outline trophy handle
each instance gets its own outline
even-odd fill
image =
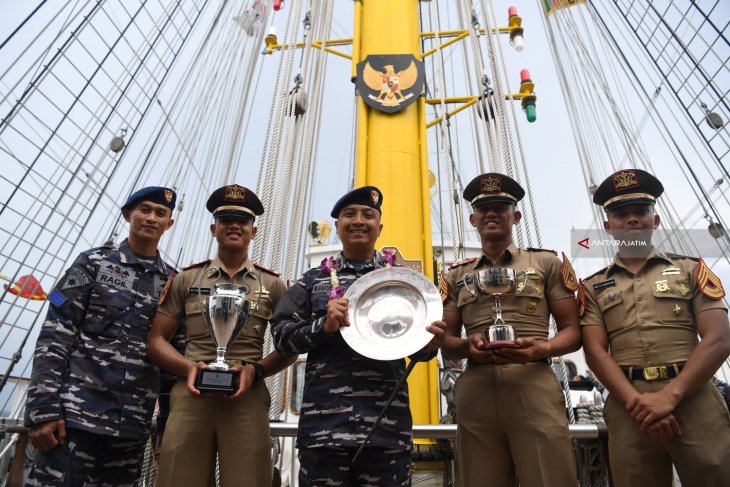
[[[477,280],[476,274],[467,274],[462,280],[463,283],[466,290],[473,296],[477,296],[481,295],[478,292],[476,282],[476,278]],[[469,281],[466,279],[471,276],[474,289],[475,290],[470,289],[469,285]]]
[[[515,272],[515,276],[516,290],[523,290],[527,283],[527,275],[526,271],[522,270],[516,270]]]

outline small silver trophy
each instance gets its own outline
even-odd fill
[[[517,348],[515,331],[511,325],[505,323],[502,317],[501,306],[501,297],[515,294],[520,281],[524,284],[526,277],[526,272],[507,268],[486,268],[464,277],[464,285],[467,291],[474,296],[482,296],[493,297],[495,302],[495,316],[494,324],[488,328],[486,335],[487,342],[487,348],[509,347]]]
[[[202,392],[222,392],[232,394],[238,390],[238,373],[228,370],[232,367],[225,357],[227,350],[237,337],[239,332],[245,325],[250,315],[250,304],[246,297],[249,291],[247,286],[229,283],[212,284],[211,294],[207,301],[207,307],[203,306],[203,313],[207,325],[216,345],[217,356],[215,361],[208,364],[209,369],[199,369],[195,387]]]

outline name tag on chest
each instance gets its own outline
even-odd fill
[[[616,279],[609,279],[611,280],[607,280],[594,284],[593,287],[594,290],[600,290],[605,288],[614,286],[616,285],[615,280]]]
[[[135,279],[136,279],[136,271],[112,262],[105,260],[101,264],[97,278],[97,282],[100,282],[112,287],[120,289],[131,290]]]

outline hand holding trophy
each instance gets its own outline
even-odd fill
[[[494,324],[489,327],[486,334],[487,348],[495,348],[504,347],[519,348],[515,341],[516,335],[512,326],[505,323],[502,317],[501,298],[515,294],[519,283],[526,279],[526,272],[507,268],[486,268],[464,277],[464,284],[467,291],[474,296],[493,297],[495,302],[495,317]]]
[[[248,286],[229,283],[221,283],[212,285],[212,292],[207,301],[207,306],[202,306],[205,320],[216,345],[217,356],[215,361],[208,364],[208,369],[199,369],[195,387],[202,392],[220,392],[232,394],[238,390],[238,373],[231,370],[231,364],[226,360],[225,356],[228,349],[235,340],[239,332],[245,325],[250,315],[250,304],[246,297],[249,291]]]

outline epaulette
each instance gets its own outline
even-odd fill
[[[687,259],[692,260],[696,262],[700,262],[700,258],[696,257],[689,256],[673,253],[666,252],[665,255],[670,258],[675,259]]]
[[[473,258],[467,259],[463,261],[454,263],[449,267],[449,270],[452,269],[462,266],[466,264],[475,262],[479,258],[475,257]]]
[[[255,267],[260,270],[271,274],[277,277],[281,276],[279,275],[281,274],[273,270],[262,266],[258,264],[254,263],[254,267]]]
[[[548,249],[535,248],[529,247],[524,250],[531,252],[548,252],[552,253],[557,256],[558,255],[557,251],[556,251]]]
[[[211,259],[207,259],[202,261],[194,263],[182,268],[183,271],[197,267],[198,267],[209,264],[211,261]]]
[[[99,247],[108,249],[113,248],[115,247],[115,243],[113,241],[109,240],[108,240]]]
[[[596,276],[601,273],[605,272],[608,268],[608,266],[605,267],[597,271],[585,278],[580,281],[584,283],[586,282],[592,278]]]

